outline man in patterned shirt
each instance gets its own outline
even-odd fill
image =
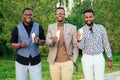
[[[108,39],[106,31],[104,27],[102,26],[104,25],[96,24],[94,22],[94,13],[92,9],[88,9],[84,11],[84,19],[86,23],[83,27],[78,30],[78,33],[76,37],[78,42],[78,46],[82,51],[83,55],[81,59],[83,71],[84,73],[85,80],[104,80],[104,75],[105,65],[105,61],[103,56],[104,48],[108,58],[108,67],[111,68],[112,66],[112,55],[111,50]]]

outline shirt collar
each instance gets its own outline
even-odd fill
[[[93,23],[92,29],[96,28],[95,27],[95,23]],[[85,25],[87,29],[91,29],[90,28],[87,24]]]
[[[31,21],[29,27],[31,27],[33,26],[33,21]],[[22,22],[24,26],[24,27],[28,27],[24,22]]]

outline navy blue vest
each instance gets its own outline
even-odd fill
[[[24,41],[28,42],[28,46],[21,48],[17,49],[17,54],[18,54],[24,57],[29,57],[31,55],[33,57],[37,56],[38,54],[39,56],[39,45],[36,43],[32,43],[32,39],[31,34],[34,33],[35,33],[35,36],[38,37],[39,37],[39,24],[35,23],[33,25],[30,35],[30,37],[29,37],[27,32],[26,29],[25,29],[23,24],[22,23],[18,25],[17,24],[18,32],[18,43],[24,42]]]

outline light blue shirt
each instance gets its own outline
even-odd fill
[[[111,49],[109,43],[107,34],[105,28],[104,29],[103,25],[97,24],[93,24],[92,30],[90,30],[90,27],[86,25],[85,24],[82,28],[83,30],[83,34],[82,38],[80,42],[78,42],[78,46],[81,50],[82,48],[82,53],[85,54],[92,55],[96,55],[104,52],[104,49],[108,57],[112,57]],[[78,32],[80,30],[79,28]]]

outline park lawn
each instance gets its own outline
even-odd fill
[[[15,59],[6,59],[8,58],[4,59],[3,58],[1,59],[0,57],[0,80],[15,80],[15,67],[14,63]],[[49,65],[47,61],[46,57],[42,57],[42,72],[43,80],[51,80],[50,75],[49,69]],[[107,63],[106,64],[105,71],[106,69],[105,73],[109,73],[117,71],[120,71],[120,63],[119,65],[120,60],[118,55],[120,55],[119,54],[115,55],[114,56],[113,62],[114,60],[112,69],[110,69],[107,67]],[[81,56],[81,54],[78,58],[77,62],[78,66],[78,72],[75,71],[75,66],[74,69],[73,76],[73,80],[80,80],[78,79],[83,78],[83,74],[81,66],[81,60],[80,62]],[[107,60],[105,61],[107,62]]]

